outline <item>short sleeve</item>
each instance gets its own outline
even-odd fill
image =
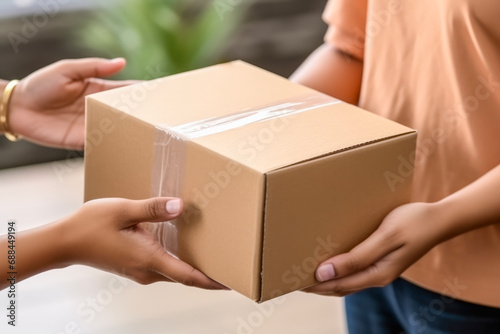
[[[365,43],[365,29],[366,25],[368,0],[329,0],[323,15],[323,19],[329,26],[328,30],[325,37],[325,42],[348,54],[363,60]]]

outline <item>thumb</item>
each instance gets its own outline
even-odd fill
[[[81,80],[94,77],[98,78],[110,76],[119,72],[125,67],[127,61],[123,58],[107,59],[101,58],[83,58],[85,59],[67,60],[62,61],[57,64],[62,74],[74,80]]]
[[[120,228],[126,228],[144,222],[160,222],[172,220],[179,216],[183,210],[183,201],[178,198],[152,198],[145,200],[129,201],[126,207],[124,216],[125,218],[120,224]]]

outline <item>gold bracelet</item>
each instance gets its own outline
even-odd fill
[[[10,100],[12,93],[19,81],[20,80],[11,80],[8,84],[4,90],[0,106],[0,129],[3,129],[5,137],[9,140],[14,142],[19,140],[19,136],[13,133],[10,128],[8,114],[8,109]]]

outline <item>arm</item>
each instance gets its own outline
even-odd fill
[[[363,61],[334,47],[327,43],[325,43],[309,56],[309,57],[296,71],[290,78],[291,81],[295,82],[319,91],[349,103],[354,104],[358,103],[361,87],[363,67]]]
[[[0,79],[0,92],[3,92],[8,83],[7,81]]]
[[[88,265],[124,276],[143,284],[148,284],[159,281],[178,282],[188,285],[209,289],[224,289],[225,287],[213,281],[194,268],[168,254],[155,239],[140,223],[145,221],[150,222],[162,222],[176,218],[182,211],[182,201],[172,198],[156,198],[142,201],[133,201],[121,199],[108,199],[89,202],[73,215],[57,222],[34,229],[17,233],[16,238],[16,259],[15,270],[18,274],[16,278],[17,282],[48,270],[78,264]],[[0,263],[0,289],[7,287],[7,272],[11,271],[4,257]],[[7,255],[8,236],[0,236],[0,247],[3,257]]]
[[[1,254],[0,269],[1,273],[0,290],[7,286],[7,272],[17,272],[16,281],[17,282],[37,274],[51,269],[62,268],[64,260],[62,256],[66,253],[64,247],[62,247],[61,239],[62,234],[59,227],[55,224],[50,224],[45,226],[22,232],[16,232],[14,242],[15,260],[14,269],[10,268],[9,263],[5,260],[7,259],[8,239],[7,235],[0,236],[0,244]]]
[[[7,81],[0,79],[0,98],[2,97],[2,93],[5,89],[8,83]],[[3,135],[3,130],[1,126],[0,127],[0,135]]]
[[[397,208],[386,217],[380,227],[367,239],[348,253],[336,256],[322,263],[316,272],[317,280],[325,282],[305,291],[331,295],[346,295],[367,288],[375,286],[383,286],[390,283],[421,257],[436,245],[466,232],[500,222],[500,164],[483,176],[468,186],[436,203],[411,203]]]

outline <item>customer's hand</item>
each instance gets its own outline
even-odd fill
[[[212,280],[191,266],[167,253],[160,245],[153,236],[141,223],[146,222],[161,222],[173,219],[181,213],[183,205],[181,200],[174,198],[155,198],[146,200],[135,201],[122,199],[105,199],[92,201],[85,204],[77,212],[55,224],[61,229],[62,233],[57,234],[61,236],[62,250],[65,254],[62,260],[66,265],[75,264],[84,264],[124,276],[143,284],[148,284],[160,281],[177,282],[187,285],[208,289],[225,289],[224,286]]]
[[[388,215],[378,229],[368,238],[349,252],[331,258],[320,264],[316,272],[316,277],[319,281],[324,282],[303,291],[325,295],[344,296],[367,288],[384,286],[390,283],[398,277],[410,266],[436,245],[448,238],[446,229],[440,211],[436,210],[434,204],[418,203],[412,203],[397,208]]]
[[[95,58],[74,60],[63,60],[46,67],[21,80],[11,98],[9,112],[10,126],[13,133],[20,135],[29,140],[48,146],[72,149],[82,149],[84,145],[84,126],[85,96],[94,93],[119,87],[133,83],[133,81],[109,81],[98,78],[109,76],[119,72],[125,67],[126,61],[121,58],[111,60]]]

